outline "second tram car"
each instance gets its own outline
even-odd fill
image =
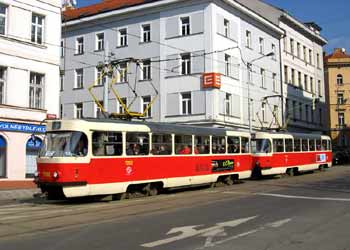
[[[322,135],[306,134],[273,133],[259,132],[251,136],[253,137],[252,142],[253,160],[254,168],[262,175],[276,175],[286,173],[293,176],[295,173],[309,171],[331,167],[332,165],[332,154],[331,141],[330,137]]]
[[[156,195],[160,189],[215,183],[219,181],[232,184],[234,180],[250,178],[252,170],[252,156],[250,150],[250,134],[221,128],[204,128],[191,126],[109,120],[87,119],[83,120],[57,120],[48,122],[47,129],[46,141],[38,159],[38,168],[37,185],[52,198],[62,194],[65,198],[101,195],[112,195],[116,198],[121,198],[133,192],[142,192],[148,195]]]

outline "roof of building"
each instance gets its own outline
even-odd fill
[[[134,6],[151,2],[160,1],[162,0],[102,0],[99,3],[79,8],[69,9],[63,12],[63,20],[64,22],[73,20],[78,19],[84,17],[93,16],[93,15],[107,12],[115,10]]]
[[[329,60],[330,59],[346,59],[350,58],[350,54],[347,54],[345,49],[341,48],[335,48],[333,52],[333,53],[330,54],[325,56],[325,61]]]

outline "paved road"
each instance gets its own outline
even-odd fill
[[[175,249],[194,250],[205,249],[274,250],[350,250],[349,226],[350,222],[350,166],[348,167],[336,167],[326,172],[317,173],[287,178],[252,181],[237,185],[212,189],[201,189],[178,192],[160,196],[119,202],[45,202],[38,200],[28,200],[6,205],[0,207],[0,249],[46,249],[142,249],[163,250]]]

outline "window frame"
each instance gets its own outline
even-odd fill
[[[118,29],[118,47],[127,47],[128,45],[128,31],[126,30],[129,30],[125,27],[126,28],[122,28]]]
[[[95,51],[104,51],[105,49],[105,32],[99,32],[95,34]],[[101,39],[100,35],[104,35],[103,36]]]
[[[31,29],[31,42],[36,44],[43,45],[45,42],[45,37],[46,29],[45,31],[46,20],[46,16],[35,12],[32,12]],[[37,41],[39,40],[39,34],[38,29],[41,28],[41,42]],[[39,24],[39,19],[42,18],[42,24]],[[35,22],[33,22],[33,18],[35,18]],[[33,36],[33,31],[34,33],[34,39]],[[33,30],[34,27],[34,32]]]
[[[29,74],[29,80],[30,78],[29,85],[29,108],[38,109],[44,109],[45,99],[45,79],[46,75],[41,73],[30,71]],[[41,94],[40,99],[38,102],[37,97],[38,90],[41,90]],[[37,84],[37,77],[40,77],[41,81],[40,80],[40,84]],[[32,92],[34,96],[30,96]],[[33,75],[33,79],[32,77]]]
[[[191,23],[190,16],[183,16],[185,17],[180,17],[180,26],[181,36],[187,36],[191,35]],[[188,20],[188,22],[184,22],[186,21]]]
[[[83,68],[79,68],[75,70],[75,80],[74,89],[82,89],[84,86],[84,70]]]
[[[141,27],[141,42],[143,43],[147,43],[151,42],[151,24],[142,24]],[[148,26],[149,30],[145,30],[145,28],[147,28]]]
[[[83,55],[85,52],[85,46],[84,42],[85,42],[84,36],[80,36],[76,38],[76,48],[75,55]]]
[[[192,93],[190,92],[185,92],[181,93],[181,114],[184,115],[191,115],[192,113]],[[184,107],[186,107],[185,109],[184,111]]]
[[[5,9],[5,13],[0,13],[0,19],[3,18],[4,18],[4,31],[2,34],[0,31],[0,35],[4,35],[5,36],[7,35],[7,31],[8,17],[8,5],[1,3],[0,4],[0,8],[4,8]]]

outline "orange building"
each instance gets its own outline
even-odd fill
[[[344,148],[350,146],[350,54],[347,54],[345,49],[336,48],[332,54],[325,56],[324,63],[325,70],[326,92],[328,111],[328,125],[333,144],[335,148]]]

